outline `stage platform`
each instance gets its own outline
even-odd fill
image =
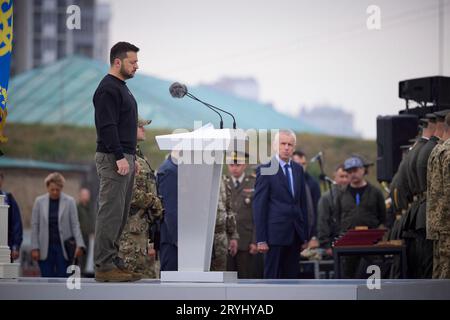
[[[381,280],[381,289],[369,290],[366,284],[366,280],[241,280],[229,283],[162,283],[158,280],[142,280],[132,283],[98,283],[92,278],[81,278],[81,289],[68,289],[66,285],[67,279],[59,278],[19,278],[14,280],[0,279],[0,300],[38,299],[43,300],[86,300],[109,299],[132,300],[361,300],[382,299],[386,300],[405,299],[450,299],[450,280]]]

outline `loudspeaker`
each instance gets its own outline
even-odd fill
[[[434,76],[432,77],[428,77],[405,80],[399,82],[399,97],[403,99],[414,100],[412,101],[432,103],[438,105],[450,105],[450,77],[438,76]]]
[[[402,152],[399,146],[410,144],[409,140],[415,138],[418,132],[418,122],[419,118],[415,115],[409,114],[401,114],[403,115],[385,116],[377,116],[377,179],[380,181],[385,181],[390,182],[395,174],[402,159]]]

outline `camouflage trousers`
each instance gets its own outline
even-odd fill
[[[439,240],[433,241],[433,276],[432,274],[433,279],[450,279],[450,233],[439,233]]]
[[[132,216],[129,216],[125,227],[121,235],[119,243],[119,257],[123,259],[126,267],[131,271],[142,274],[144,278],[159,278],[159,272],[157,272],[156,263],[155,259],[148,256],[148,240],[149,224],[146,217],[141,217],[138,213]]]
[[[215,233],[214,235],[213,252],[211,262],[211,266],[210,271],[226,271],[227,264],[228,246],[228,238],[226,232],[221,232],[219,233]]]

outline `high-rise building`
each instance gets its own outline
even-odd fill
[[[108,61],[110,7],[106,3],[99,3],[95,0],[14,0],[13,53],[11,70],[12,76],[39,66],[49,64],[69,55],[78,54],[103,61]],[[71,4],[80,7],[80,29],[71,29],[67,27],[67,21],[74,12],[66,11]]]

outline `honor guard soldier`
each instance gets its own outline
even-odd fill
[[[434,134],[420,150],[417,160],[417,170],[419,186],[419,191],[420,205],[418,208],[416,216],[411,219],[411,228],[415,231],[416,236],[415,238],[416,246],[415,267],[416,273],[414,274],[415,278],[431,278],[432,276],[433,246],[432,241],[426,239],[426,208],[429,203],[427,200],[427,180],[428,160],[433,149],[440,143],[442,143],[442,138],[444,131],[445,121],[445,116],[439,113],[435,113],[429,116],[430,118],[435,117],[436,128]]]

